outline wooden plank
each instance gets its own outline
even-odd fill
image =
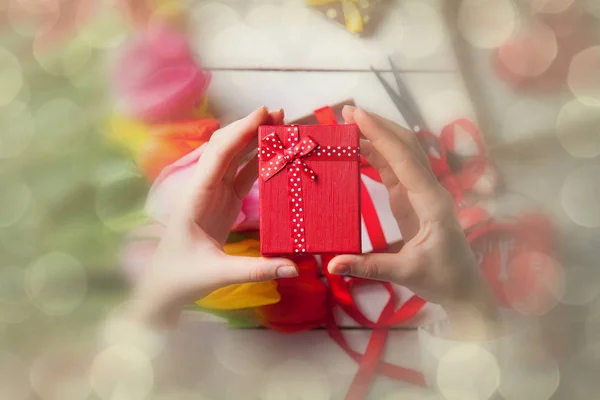
[[[406,126],[406,123],[372,72],[347,72],[301,71],[297,72],[267,71],[215,71],[208,93],[211,104],[216,114],[226,123],[247,114],[257,107],[264,105],[274,109],[284,108],[286,112],[286,120],[290,121],[306,115],[316,109],[328,104],[334,104],[349,98],[354,98],[356,104]],[[458,74],[450,72],[407,72],[402,75],[406,83],[431,130],[438,134],[444,126],[458,118],[475,118],[472,105],[467,95],[461,78]],[[387,73],[383,75],[391,83],[393,79],[392,73]]]
[[[402,70],[456,71],[456,62],[442,13],[442,0],[391,0],[386,13],[375,34],[368,38],[360,38],[348,32],[305,4],[305,0],[262,0],[209,0],[193,1],[188,2],[190,29],[196,51],[208,68],[245,69],[366,70],[372,65],[379,69],[390,69],[387,57],[392,56]]]

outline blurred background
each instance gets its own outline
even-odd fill
[[[151,391],[153,377],[141,374],[135,390],[106,392],[90,375],[90,364],[111,363],[110,353],[99,361],[93,347],[108,315],[127,298],[128,285],[149,258],[162,230],[144,206],[151,186],[165,177],[163,169],[206,142],[213,131],[263,105],[285,109],[288,122],[310,116],[315,109],[349,100],[406,126],[407,122],[371,71],[371,66],[393,82],[392,59],[428,128],[457,158],[478,161],[456,173],[466,194],[464,201],[498,223],[514,224],[532,215],[544,220],[521,236],[515,247],[535,247],[540,259],[522,262],[509,292],[501,281],[491,284],[509,306],[526,315],[537,317],[548,336],[556,366],[526,394],[501,393],[507,399],[592,399],[599,393],[600,323],[600,0],[0,0],[0,399],[127,399],[160,398]],[[292,397],[271,381],[245,397],[249,386],[215,398],[339,398],[331,381],[307,380],[317,388],[304,397]],[[382,386],[375,398],[431,398]],[[231,359],[231,347],[220,346],[211,356],[227,366]],[[311,373],[312,363],[286,364],[288,374]],[[484,243],[478,254],[484,261],[490,252]],[[483,265],[492,281],[498,268]],[[460,119],[471,121],[472,125],[451,125]],[[188,398],[178,393],[163,398]]]

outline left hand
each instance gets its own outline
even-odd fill
[[[150,268],[142,275],[134,292],[130,309],[134,317],[144,323],[160,327],[175,324],[184,306],[207,295],[217,289],[232,284],[294,277],[299,273],[291,260],[277,258],[232,257],[224,253],[222,248],[240,210],[243,198],[247,195],[257,178],[258,168],[256,154],[247,163],[245,161],[257,147],[257,131],[259,126],[267,124],[274,125],[281,124],[283,120],[283,111],[270,112],[263,106],[246,117],[216,132],[211,139],[197,166],[197,170],[188,190],[181,194],[181,202],[170,218],[166,233],[162,239]]]

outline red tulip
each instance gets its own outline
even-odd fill
[[[274,330],[286,333],[292,333],[316,328],[324,324],[327,311],[327,289],[320,275],[315,257],[296,258],[299,269],[299,277],[278,281],[278,290],[282,299],[278,303],[260,307],[255,309],[255,314],[262,325]]]

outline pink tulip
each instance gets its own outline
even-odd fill
[[[163,24],[156,23],[151,25],[126,45],[117,59],[112,75],[112,85],[122,112],[128,115],[150,123],[178,120],[191,116],[193,110],[200,102],[210,82],[210,74],[200,69],[192,54],[187,38],[183,33]]]
[[[192,180],[197,163],[207,145],[205,144],[163,169],[161,173],[155,181],[150,191],[146,205],[146,209],[150,216],[159,222],[166,225],[170,215],[177,205],[177,202],[184,188],[189,185]],[[233,226],[232,231],[258,230],[259,224],[258,185],[255,183],[248,195],[243,199],[241,211],[238,216]]]

